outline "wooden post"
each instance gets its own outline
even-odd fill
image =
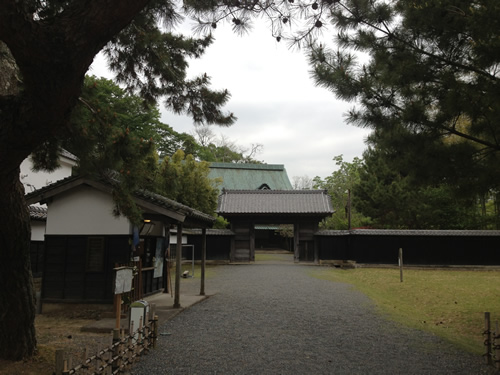
[[[82,363],[85,363],[88,357],[89,357],[88,353],[89,353],[88,347],[85,347],[83,353]],[[89,372],[89,368],[85,369],[83,373],[86,374],[90,373]]]
[[[100,361],[101,355],[100,356],[101,348],[101,344],[97,345],[96,357],[95,362],[95,368],[98,369],[101,367],[101,359]]]
[[[121,307],[122,301],[121,294],[115,294],[115,309],[116,307],[115,314],[115,320],[116,318],[115,325],[115,329],[119,329],[121,325]]]
[[[138,273],[139,287],[138,294],[137,298],[140,300],[142,299],[143,293],[142,273],[142,258],[140,258],[139,261]]]
[[[158,319],[159,321],[158,315],[155,315],[153,321],[153,348],[156,348],[157,341],[158,335]]]
[[[300,261],[299,244],[299,225],[298,223],[294,223],[294,262],[296,263]]]
[[[500,370],[500,336],[499,325],[498,321],[496,321],[495,334],[494,338],[495,356],[495,361],[497,369]]]
[[[174,303],[173,308],[181,308],[180,301],[180,282],[182,269],[181,268],[182,246],[182,223],[177,223],[177,234],[176,257],[176,267],[175,284],[175,288]]]
[[[489,365],[493,365],[492,358],[492,352],[491,331],[490,312],[485,312],[485,329],[484,334],[486,337],[484,343],[486,347],[486,351],[485,355],[486,359],[486,363]]]
[[[201,274],[200,291],[200,295],[203,296],[205,295],[205,277],[206,257],[206,228],[202,228],[202,244],[201,265]]]
[[[172,286],[170,282],[170,229],[170,225],[169,228],[166,232],[165,239],[166,242],[168,235],[168,245],[163,256],[163,293],[171,293]]]
[[[150,321],[154,320],[154,316],[156,315],[156,305],[155,303],[151,303],[149,312],[148,321]]]
[[[399,248],[399,255],[398,260],[400,271],[400,282],[403,282],[403,249],[401,248]]]
[[[135,351],[134,351],[137,355],[134,362],[136,362],[140,359],[138,358],[141,354],[141,349],[144,343],[143,330],[143,318],[142,315],[139,321],[139,324],[137,340],[135,346]]]
[[[252,221],[249,225],[249,251],[250,249],[249,257],[249,261],[255,261],[255,223],[253,222]]]
[[[113,348],[112,355],[112,357],[117,357],[116,361],[113,361],[112,364],[111,368],[113,373],[117,371],[120,367],[121,366],[120,353],[120,345],[118,345]],[[120,341],[121,341],[120,334],[120,329],[116,327],[113,331],[113,336],[112,343],[114,344]]]
[[[65,363],[64,358],[64,350],[58,349],[60,350],[56,350],[55,355],[55,375],[62,375],[64,370]]]
[[[347,208],[348,226],[348,230],[351,230],[351,191],[352,190],[348,189],[348,193]]]
[[[319,255],[319,249],[318,240],[316,239],[315,238],[313,243],[314,249],[314,264],[320,264]],[[317,230],[317,228],[314,229]]]
[[[126,343],[127,352],[126,355],[126,362],[127,364],[125,368],[128,370],[131,368],[131,363],[132,347],[133,341],[132,337],[133,333],[133,325],[131,325],[129,333],[127,336]]]

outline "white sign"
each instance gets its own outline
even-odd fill
[[[121,268],[114,269],[116,270],[115,285],[115,294],[120,294],[125,293],[131,291],[132,287],[133,273],[133,269],[130,267],[125,267]]]
[[[158,239],[156,245],[156,249],[154,261],[154,268],[155,266],[153,278],[154,277],[155,278],[162,277],[163,273],[163,259],[164,261],[163,255],[164,257],[163,250],[163,239],[161,238],[162,239]]]

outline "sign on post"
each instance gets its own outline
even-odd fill
[[[115,328],[119,329],[121,325],[120,318],[121,320],[121,305],[122,301],[121,294],[129,292],[132,290],[133,271],[133,267],[119,267],[115,268],[114,267],[115,275],[114,291],[115,297],[115,317],[116,321]]]
[[[133,269],[132,267],[119,267],[114,269],[116,271],[115,282],[115,289],[114,294],[121,294],[132,291]]]

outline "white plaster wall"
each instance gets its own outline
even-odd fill
[[[111,195],[103,192],[98,191],[90,187],[81,186],[66,193],[61,194],[55,197],[53,201],[48,203],[48,214],[46,228],[46,235],[100,235],[131,234],[131,227],[129,221],[125,217],[121,216],[117,218],[113,214],[113,204]]]
[[[170,244],[172,245],[176,245],[177,243],[177,235],[175,234],[171,234],[170,237]],[[184,235],[182,237],[182,244],[187,244],[187,237],[188,236]]]
[[[43,221],[31,221],[31,240],[34,241],[44,241],[45,229],[45,222]]]
[[[75,164],[75,162],[65,157],[60,157],[59,162],[61,167],[52,172],[39,171],[35,172],[32,171],[33,164],[30,156],[22,162],[21,167],[20,178],[25,188],[25,192],[28,193],[46,186],[57,181],[65,178],[71,176],[72,168]]]

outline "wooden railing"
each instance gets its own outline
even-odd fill
[[[490,314],[489,312],[485,312],[485,330],[482,335],[485,337],[484,344],[486,348],[486,352],[484,355],[487,364],[496,366],[497,369],[500,370],[500,333],[498,321],[496,321],[495,327],[495,331],[492,331],[491,325]]]
[[[158,317],[155,313],[154,305],[152,305],[147,323],[143,325],[141,316],[139,328],[135,331],[132,324],[129,331],[126,335],[124,330],[114,329],[113,334],[112,344],[92,355],[88,355],[88,349],[84,349],[84,356],[85,360],[81,363],[73,367],[72,362],[72,358],[68,356],[64,350],[56,350],[56,356],[55,375],[61,375],[84,374],[97,374],[102,375],[115,374],[119,374],[129,370],[133,363],[137,362],[142,355],[148,352],[151,348],[155,348],[158,335]]]

